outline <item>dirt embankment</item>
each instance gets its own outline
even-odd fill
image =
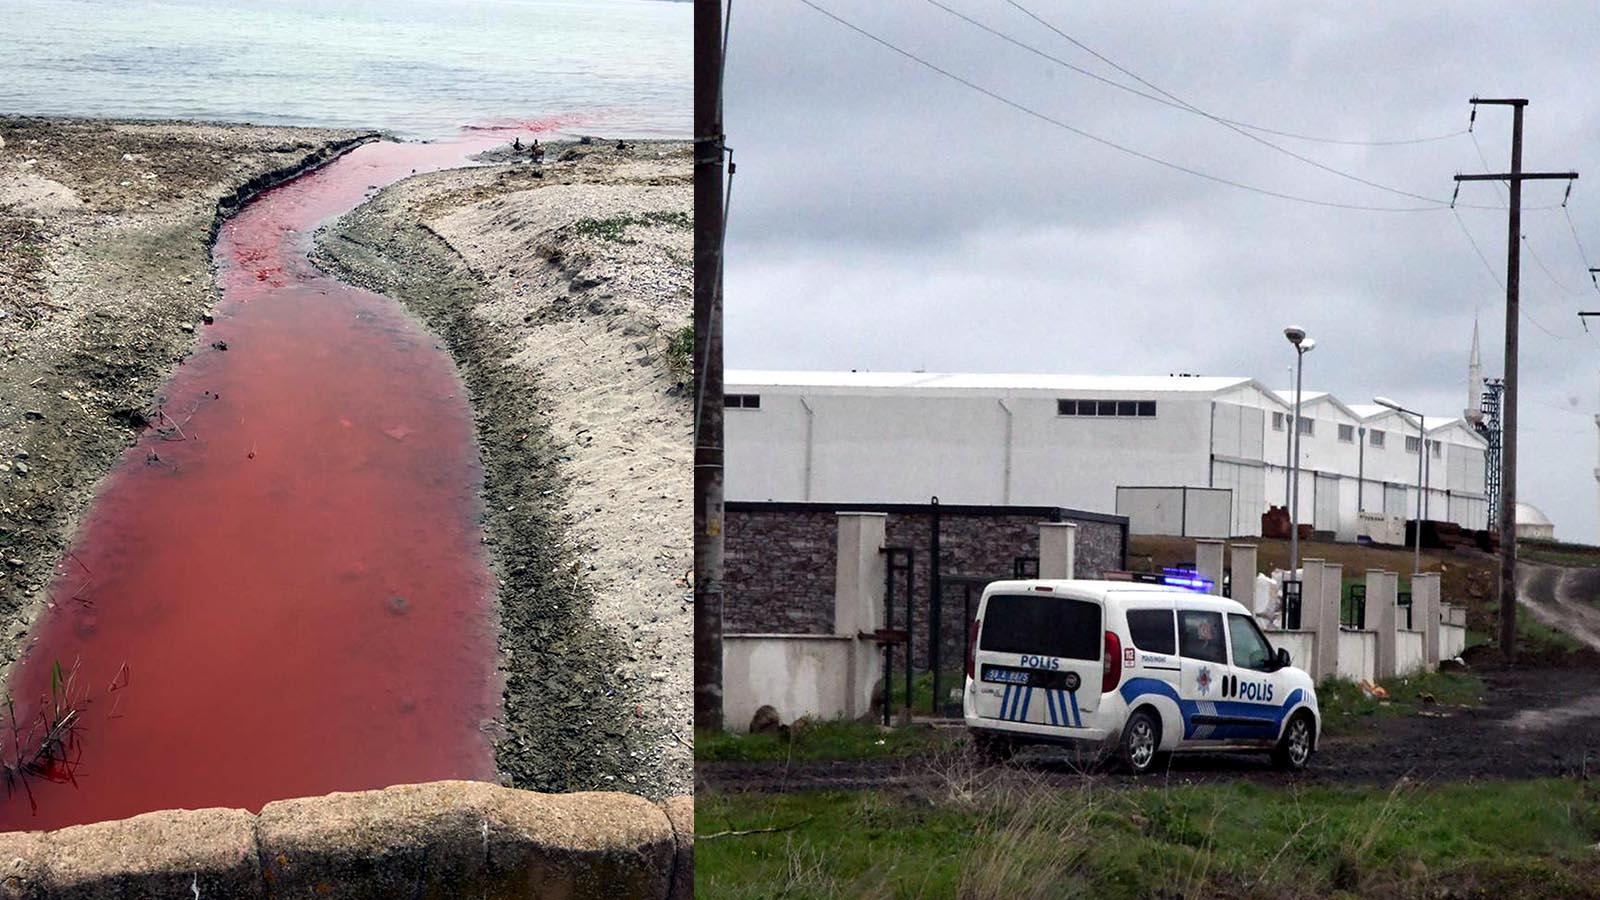
[[[692,317],[691,160],[687,144],[636,143],[621,151],[613,145],[549,145],[542,165],[529,160],[415,176],[390,187],[318,234],[315,262],[343,279],[399,299],[442,336],[469,385],[485,467],[486,531],[497,573],[505,710],[496,759],[514,785],[540,790],[625,789],[656,797],[686,792],[692,783],[691,628],[687,574],[691,564],[691,456],[687,358],[672,346]]]
[[[234,208],[243,197],[361,137],[358,133],[334,130],[177,123],[133,123],[0,117],[0,664],[14,660],[57,565],[73,566],[61,555],[98,482],[134,437],[163,379],[195,346],[193,327],[217,295],[210,267],[211,238],[219,212]]]

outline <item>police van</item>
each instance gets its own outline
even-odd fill
[[[1160,584],[1108,581],[1029,580],[992,582],[983,593],[971,635],[963,700],[965,722],[980,753],[1001,761],[1021,745],[1035,743],[1091,745],[1116,754],[1128,769],[1141,774],[1159,766],[1170,751],[1269,750],[1278,766],[1296,771],[1306,766],[1320,736],[1320,717],[1313,681],[1305,671],[1292,667],[1286,649],[1273,649],[1248,609],[1233,600]]]

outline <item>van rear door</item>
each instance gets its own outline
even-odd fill
[[[973,662],[976,713],[984,718],[1070,728],[1084,727],[1084,718],[1098,707],[1103,670],[1104,612],[1101,601],[1070,596],[1044,588],[996,592],[985,600]]]

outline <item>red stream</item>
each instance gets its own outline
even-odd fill
[[[448,356],[393,300],[338,283],[305,259],[315,226],[359,204],[370,191],[413,172],[461,164],[466,154],[496,140],[485,136],[468,144],[370,144],[261,196],[223,226],[214,253],[223,294],[214,325],[197,325],[197,349],[163,389],[162,415],[120,459],[80,527],[50,589],[51,599],[11,680],[18,726],[0,726],[1,761],[14,764],[50,695],[56,663],[81,718],[69,741],[27,778],[13,778],[0,810],[2,829],[39,829],[116,818],[160,808],[243,807],[254,810],[273,799],[447,778],[492,779],[495,761],[482,724],[498,712],[490,578],[481,541],[481,473],[466,394]]]

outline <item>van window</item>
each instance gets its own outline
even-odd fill
[[[980,650],[995,652],[1051,656],[1087,660],[1098,660],[1101,655],[1103,636],[1100,607],[1092,603],[1046,594],[994,595],[989,598],[981,626]]]
[[[1183,657],[1226,664],[1226,648],[1222,632],[1222,615],[1218,612],[1184,610],[1178,612],[1180,653]]]
[[[1166,654],[1176,653],[1176,643],[1173,611],[1160,609],[1129,609],[1126,614],[1130,636],[1135,647],[1142,651]]]
[[[1272,655],[1270,646],[1260,631],[1252,617],[1238,614],[1229,614],[1229,628],[1232,644],[1234,665],[1245,668],[1261,671],[1266,671],[1269,667]]]

